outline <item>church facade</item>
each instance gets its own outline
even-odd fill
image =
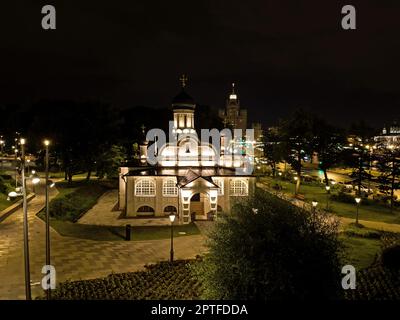
[[[196,133],[194,120],[195,106],[194,100],[185,92],[185,84],[183,80],[181,92],[173,99],[172,106],[173,115],[172,132],[177,136],[176,140],[151,147],[147,141],[140,146],[140,157],[141,165],[121,167],[119,183],[119,208],[124,211],[127,217],[165,217],[172,213],[176,215],[179,223],[189,223],[194,220],[209,220],[221,213],[229,213],[234,203],[252,195],[255,189],[255,178],[252,174],[252,156],[250,151],[246,150],[239,155],[228,152],[227,144],[222,135],[220,148],[216,148],[213,144],[201,142]],[[150,161],[151,157],[157,159],[156,163]]]

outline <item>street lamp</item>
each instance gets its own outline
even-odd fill
[[[0,140],[0,151],[2,156],[4,152],[4,149],[5,141],[1,139]]]
[[[326,211],[330,210],[329,209],[329,202],[330,186],[328,185],[326,186],[325,187],[325,188],[327,192],[327,196]]]
[[[316,210],[316,206],[317,208],[318,202],[315,200],[313,200],[312,203],[312,210],[313,216],[315,219]]]
[[[174,258],[173,241],[173,224],[175,220],[175,215],[174,213],[170,213],[169,217],[171,224],[171,241],[170,258],[170,262],[172,263]]]
[[[295,186],[295,195],[297,195],[297,185],[298,177],[296,176],[294,176]]]
[[[49,180],[49,149],[50,141],[46,139],[43,143],[44,143],[45,149],[45,191],[46,223],[46,234],[45,238],[46,246],[46,265],[50,267],[50,229],[49,206],[49,189],[53,184],[53,182]],[[51,296],[51,290],[49,287],[46,291],[46,296],[48,301],[49,300]]]
[[[20,139],[21,149],[21,174],[22,184],[23,206],[23,221],[24,243],[24,256],[25,278],[25,292],[27,300],[31,300],[30,274],[29,253],[28,223],[27,200],[26,184],[25,173],[25,146],[26,140],[22,138]]]
[[[30,162],[32,160],[29,159],[26,160],[27,164],[27,171],[29,174],[30,168],[29,169]]]
[[[360,224],[359,223],[358,216],[359,218],[359,207],[361,200],[361,198],[360,197],[356,197],[355,199],[357,211],[356,209],[356,225]]]

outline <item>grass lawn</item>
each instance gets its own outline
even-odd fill
[[[63,221],[51,219],[51,226],[59,233],[64,236],[100,241],[125,241],[125,227],[119,227],[103,226],[78,224],[67,221]],[[131,241],[157,240],[162,239],[169,239],[171,231],[170,226],[145,226],[141,227],[132,227]],[[192,224],[174,226],[174,237],[180,237],[190,235],[197,235],[201,233],[195,224],[191,223]],[[180,234],[180,232],[184,232],[186,234]]]
[[[9,201],[7,200],[8,194],[10,191],[14,191],[15,184],[13,179],[8,175],[4,174],[6,173],[2,171],[0,171],[0,211],[1,211],[12,205],[12,204],[20,199],[21,198],[17,198]]]
[[[374,239],[366,238],[351,236],[341,233],[339,237],[345,247],[345,254],[344,263],[352,265],[358,270],[363,269],[368,267],[375,262],[376,256],[380,253],[381,249],[381,243],[380,239]]]
[[[379,204],[363,205],[362,201],[359,210],[359,220],[365,220],[376,221],[395,224],[400,224],[400,210],[395,210],[392,215],[389,208]],[[301,185],[300,189],[300,193],[304,195],[307,202],[310,202],[314,199],[318,201],[320,208],[325,208],[327,201],[327,194],[323,187],[324,186]],[[335,201],[330,198],[329,203],[330,210],[339,216],[356,219],[356,205]],[[273,180],[272,178],[264,177],[260,181],[272,184],[277,183],[281,184],[283,188],[282,192],[289,194],[294,194],[294,184],[287,181],[277,180]],[[337,193],[337,190],[331,188],[331,194]]]
[[[17,199],[8,201],[7,199],[7,195],[0,193],[0,211],[1,211],[12,205],[14,203],[20,199],[18,197]]]

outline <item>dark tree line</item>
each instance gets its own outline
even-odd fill
[[[278,126],[270,129],[265,136],[265,157],[272,170],[272,176],[276,175],[278,163],[284,161],[290,164],[292,168],[296,173],[296,194],[298,194],[302,178],[302,170],[306,158],[316,154],[319,162],[319,169],[323,172],[325,184],[329,186],[328,170],[335,166],[341,165],[353,169],[352,176],[356,185],[356,192],[359,197],[365,189],[363,183],[368,180],[368,190],[373,179],[379,184],[379,189],[389,195],[392,210],[394,203],[394,191],[400,189],[400,149],[398,145],[377,145],[372,138],[376,133],[374,129],[361,122],[352,124],[348,130],[335,127],[313,114],[301,110],[297,110],[287,118],[279,122]],[[374,179],[370,172],[374,164],[380,175],[378,179]]]
[[[94,101],[79,102],[69,101],[42,101],[30,106],[0,105],[0,132],[7,140],[8,148],[13,143],[17,131],[28,140],[27,151],[38,156],[40,166],[44,155],[42,141],[46,138],[52,140],[51,151],[52,166],[57,167],[64,171],[66,180],[71,181],[73,176],[78,173],[87,172],[87,180],[94,174],[100,177],[111,176],[115,173],[119,163],[133,159],[135,151],[134,144],[141,143],[144,138],[143,132],[153,128],[159,128],[168,132],[168,121],[173,119],[171,108],[154,108],[143,106],[127,108],[117,108],[110,105]],[[216,113],[208,106],[197,106],[196,111],[196,126],[200,128],[219,127],[220,123]]]

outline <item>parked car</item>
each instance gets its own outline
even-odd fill
[[[305,182],[317,182],[318,180],[318,178],[314,176],[308,175],[303,175],[302,177]]]
[[[330,185],[331,184],[336,184],[336,180],[335,180],[331,178],[328,179]],[[325,178],[321,178],[320,181],[321,183],[326,184],[326,180]]]
[[[353,188],[353,184],[350,182],[338,182],[338,185],[342,186],[347,189],[352,190]]]
[[[372,188],[369,188],[363,185],[361,185],[360,190],[363,193],[367,194],[371,194],[373,193]],[[357,185],[358,184],[354,185],[354,190],[358,191],[359,190],[359,186]]]

